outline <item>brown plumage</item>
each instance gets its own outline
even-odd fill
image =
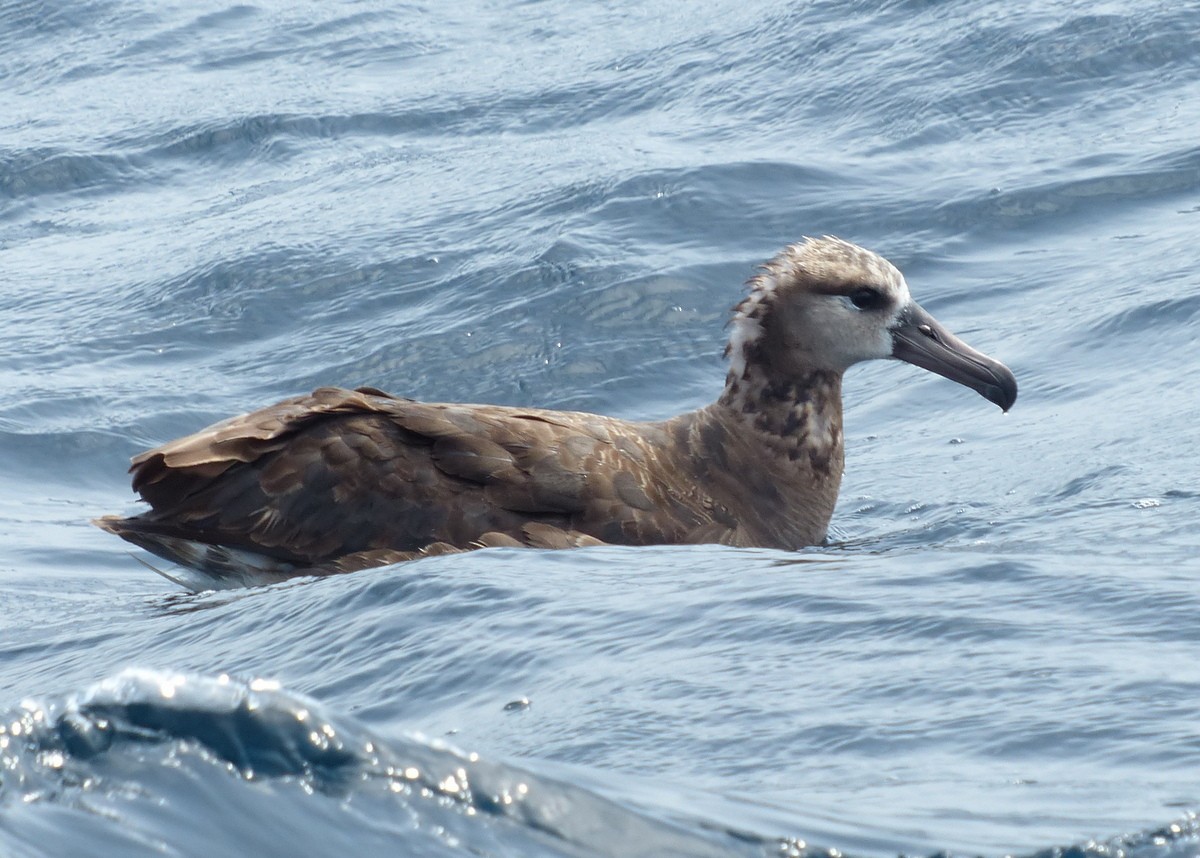
[[[659,423],[637,423],[592,414],[482,405],[420,403],[371,389],[325,388],[228,420],[136,456],[132,463],[133,487],[151,507],[133,518],[103,517],[98,526],[200,574],[179,582],[194,587],[228,586],[304,574],[342,572],[423,556],[493,546],[559,548],[606,543],[635,545],[705,543],[792,549],[822,541],[833,510],[843,468],[841,376],[851,363],[877,357],[899,357],[969,385],[1007,410],[1017,393],[1010,371],[961,343],[912,302],[902,275],[883,258],[838,239],[825,238],[793,245],[766,264],[735,311],[727,354],[732,364],[720,399],[707,407]]]

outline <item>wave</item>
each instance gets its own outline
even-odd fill
[[[798,840],[761,835],[702,819],[673,818],[664,812],[626,806],[582,786],[461,751],[441,741],[419,737],[380,737],[348,716],[331,713],[319,703],[265,680],[129,669],[78,693],[50,700],[26,700],[0,719],[0,853],[28,855],[107,854],[328,854],[379,847],[420,855],[635,856],[834,856],[842,853]],[[1031,858],[1128,855],[1143,858],[1181,858],[1200,849],[1200,823],[1194,814],[1163,828],[1118,838],[1038,851]]]
[[[0,853],[70,854],[88,830],[104,829],[102,840],[123,854],[165,847],[169,855],[221,854],[213,845],[227,844],[233,852],[250,854],[265,825],[275,832],[265,854],[323,854],[336,851],[341,839],[387,844],[408,854],[475,854],[661,856],[796,855],[832,854],[742,832],[681,826],[620,805],[586,789],[418,737],[380,738],[350,718],[329,713],[319,703],[264,681],[129,669],[80,693],[56,700],[26,701],[0,721]],[[60,826],[57,843],[45,820],[72,815],[70,826]],[[339,826],[323,825],[331,814],[341,818]]]

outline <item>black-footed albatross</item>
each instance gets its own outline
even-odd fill
[[[879,255],[837,238],[825,237],[792,244],[760,268],[733,312],[725,387],[715,404],[659,422],[633,422],[594,414],[487,405],[427,403],[391,396],[373,388],[323,388],[220,423],[138,455],[132,460],[133,488],[151,507],[137,516],[98,518],[96,525],[191,571],[177,582],[198,589],[259,583],[300,575],[346,572],[423,556],[494,546],[560,548],[608,543],[634,545],[712,543],[794,549],[824,540],[843,472],[842,375],[851,364],[877,358],[901,359],[961,383],[1007,411],[1017,398],[1017,383],[1009,368],[964,344],[913,301],[901,272]]]

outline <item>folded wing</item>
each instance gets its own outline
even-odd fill
[[[723,530],[685,475],[672,476],[675,464],[660,459],[669,444],[656,444],[654,424],[639,424],[637,432],[621,431],[630,424],[594,415],[485,406],[432,404],[392,397],[373,389],[322,389],[210,427],[136,456],[132,464],[133,486],[150,505],[149,512],[130,518],[105,517],[98,524],[166,558],[194,567],[237,564],[246,552],[285,573],[303,569],[345,571],[416,556],[493,545],[560,547],[607,542],[635,544],[722,541]]]

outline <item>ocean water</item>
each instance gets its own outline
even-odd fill
[[[1002,855],[1187,856],[1200,854],[1200,392],[1200,256],[1200,7],[1181,2],[864,2],[564,3],[44,3],[1,0],[0,34],[0,855]],[[829,544],[793,553],[708,547],[479,552],[276,586],[194,594],[174,588],[88,519],[137,509],[124,471],[132,454],[213,421],[324,384],[369,384],[416,398],[537,405],[654,419],[708,403],[721,388],[724,321],[756,264],[804,234],[834,233],[884,253],[904,271],[916,297],[955,332],[1014,368],[1022,394],[1008,415],[955,384],[899,363],[854,368],[846,380],[847,470]]]

